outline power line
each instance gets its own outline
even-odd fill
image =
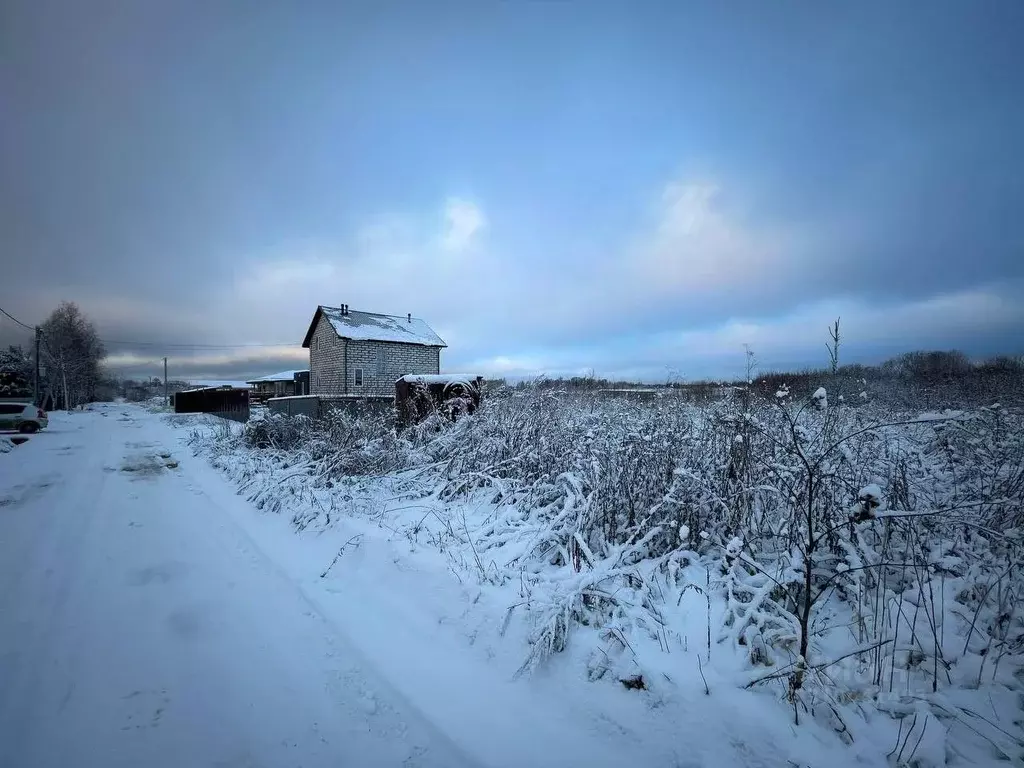
[[[135,341],[98,338],[101,343],[111,345],[120,345],[134,347],[153,347],[182,350],[194,349],[225,350],[247,348],[257,349],[262,348],[291,347],[296,345],[294,341],[282,343],[252,343],[230,344],[186,343],[173,342],[169,343],[154,341]],[[21,321],[0,307],[0,312],[14,322],[27,330],[35,332],[37,328]]]
[[[0,312],[14,322],[19,325],[26,329],[34,332],[35,328],[19,320],[13,316],[1,307],[0,308]]]
[[[158,359],[151,359],[137,360],[129,362],[124,362],[112,363],[104,361],[103,365],[108,368],[113,369],[145,368],[151,366],[162,366],[163,358]]]
[[[153,341],[137,341],[102,339],[98,340],[105,344],[113,344],[140,347],[155,347],[171,349],[226,349],[286,347],[297,346],[295,341],[276,343],[251,343],[229,344],[187,343],[168,343]]]

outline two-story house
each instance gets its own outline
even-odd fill
[[[423,320],[407,315],[403,317],[351,310],[344,304],[339,307],[318,306],[301,346],[310,350],[310,394],[330,398],[357,397],[394,397],[396,380],[407,374],[440,374],[440,351],[447,345]]]

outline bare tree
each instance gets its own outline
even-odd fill
[[[753,384],[754,373],[758,365],[754,352],[749,344],[744,343],[743,345],[745,352],[745,382],[748,387]]]
[[[840,328],[840,320],[838,317],[832,326],[829,327],[830,342],[826,345],[828,350],[830,362],[830,370],[833,377],[838,373],[839,367]]]
[[[51,369],[50,379],[57,390],[61,406],[69,410],[88,401],[100,376],[99,364],[106,353],[92,323],[73,302],[63,302],[41,326],[44,355]]]

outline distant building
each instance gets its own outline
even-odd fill
[[[440,351],[447,345],[423,320],[407,315],[403,317],[350,310],[346,304],[339,307],[318,306],[302,345],[310,350],[310,394],[331,398],[354,397],[395,397],[395,381],[408,374],[440,374]]]
[[[308,394],[309,371],[305,369],[283,371],[254,379],[246,382],[250,390],[250,395],[253,400],[261,401],[274,397],[291,396],[303,394]]]
[[[248,382],[232,380],[218,380],[192,379],[186,385],[180,389],[191,388],[220,388],[249,389],[250,386]]]

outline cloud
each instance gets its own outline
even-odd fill
[[[382,211],[345,236],[284,242],[258,253],[238,254],[235,271],[212,300],[197,313],[168,302],[85,293],[81,305],[110,337],[204,344],[272,344],[291,341],[291,346],[215,351],[168,349],[179,370],[211,376],[253,375],[300,365],[308,359],[299,345],[317,304],[350,304],[353,308],[425,317],[449,344],[442,365],[495,376],[574,375],[592,369],[605,375],[659,380],[672,368],[692,377],[734,375],[742,365],[742,344],[751,344],[765,367],[822,363],[826,325],[841,315],[847,353],[863,356],[924,346],[970,345],[982,338],[1024,326],[1019,298],[1006,288],[969,288],[895,303],[885,298],[885,285],[844,296],[814,291],[812,278],[843,274],[843,261],[828,248],[828,233],[749,216],[741,199],[719,180],[677,179],[665,183],[619,245],[608,244],[569,258],[551,250],[547,239],[536,243],[514,236],[507,219],[459,196],[446,197],[432,212]],[[146,363],[155,346],[129,352],[115,345],[112,367]]]
[[[539,237],[523,246],[509,245],[522,239],[500,215],[492,222],[481,204],[456,195],[448,196],[433,213],[382,210],[344,237],[307,238],[269,245],[259,252],[235,253],[225,260],[232,265],[227,281],[195,269],[196,291],[203,290],[201,302],[180,297],[175,301],[125,299],[96,290],[77,293],[84,309],[97,318],[103,332],[135,338],[220,343],[299,341],[316,305],[347,303],[357,309],[423,316],[469,355],[500,352],[501,345],[579,343],[645,323],[659,324],[658,315],[685,307],[693,313],[712,302],[714,292],[740,295],[764,283],[769,267],[779,273],[783,238],[726,211],[728,196],[720,184],[704,180],[673,180],[663,187],[625,245],[605,245],[570,260]]]
[[[966,290],[899,304],[876,304],[867,299],[827,300],[799,305],[783,316],[755,318],[738,317],[717,327],[660,334],[649,340],[645,347],[648,352],[660,350],[697,361],[715,361],[737,356],[745,343],[749,344],[765,365],[777,365],[802,360],[814,365],[823,365],[827,326],[837,318],[841,318],[842,351],[862,358],[876,351],[885,354],[894,349],[947,347],[952,344],[969,342],[982,335],[999,333],[1024,325],[1024,307],[1001,288]]]
[[[841,360],[848,362],[876,362],[887,356],[912,349],[964,347],[969,349],[985,338],[1018,337],[1024,330],[1024,305],[1017,298],[1024,290],[1024,284],[973,288],[898,304],[874,302],[870,299],[832,299],[802,303],[783,315],[759,317],[739,314],[722,323],[700,328],[674,328],[640,336],[628,335],[607,338],[599,345],[511,349],[499,355],[474,359],[466,367],[483,375],[517,377],[575,375],[591,369],[606,377],[658,381],[677,373],[689,378],[740,376],[744,362],[744,345],[750,345],[764,370],[802,365],[825,367],[827,328],[837,317],[841,317]]]
[[[836,317],[841,317],[842,341],[841,358],[846,362],[872,362],[912,348],[968,348],[985,338],[1020,335],[1024,328],[1024,306],[1015,298],[1022,293],[1022,284],[972,288],[901,303],[885,303],[866,298],[828,299],[801,303],[782,315],[735,314],[724,322],[698,327],[661,328],[645,334],[626,332],[597,339],[585,344],[507,344],[495,337],[490,354],[474,355],[456,333],[437,326],[450,345],[441,359],[446,369],[514,379],[543,375],[558,376],[583,375],[592,371],[607,377],[654,382],[681,375],[688,379],[737,377],[743,372],[745,344],[754,350],[762,370],[804,365],[825,366],[826,329]],[[239,378],[308,364],[308,352],[296,346],[218,350],[169,350],[171,377]],[[114,353],[107,364],[120,375],[161,375],[161,361],[146,350]],[[307,277],[312,280],[318,273],[314,268]]]
[[[293,251],[286,260],[258,264],[242,276],[236,287],[240,299],[261,298],[275,291],[288,292],[329,281],[335,276],[335,269],[333,264],[316,251],[315,246]]]
[[[308,350],[297,347],[241,348],[233,350],[212,351],[162,350],[168,356],[168,378],[173,379],[218,379],[243,380],[253,376],[280,370],[307,368],[309,363]],[[106,369],[115,375],[126,378],[163,375],[163,359],[138,351],[117,351],[108,356],[104,362]]]
[[[486,220],[480,208],[473,203],[456,198],[451,198],[446,202],[444,214],[444,230],[441,241],[441,248],[447,252],[463,252],[472,246],[477,234],[486,226]]]
[[[637,301],[643,302],[659,295],[678,300],[698,297],[704,292],[755,286],[792,268],[792,261],[787,262],[785,257],[796,255],[786,249],[785,237],[779,232],[756,228],[726,213],[719,203],[723,190],[713,183],[675,181],[666,185],[661,197],[657,222],[652,233],[641,238],[630,259],[615,261],[615,268],[621,271]]]
[[[449,328],[470,350],[503,343],[584,341],[619,331],[684,307],[693,314],[714,304],[716,298],[750,296],[781,280],[793,267],[799,239],[794,233],[757,225],[726,209],[728,196],[718,184],[702,180],[675,180],[666,184],[624,245],[610,243],[572,258],[538,238],[519,247],[522,236],[497,215],[492,227],[478,204],[469,205],[451,197],[442,214],[440,247],[433,245],[429,227],[418,232],[413,217],[389,216],[356,237],[358,256],[339,265],[339,279],[377,306],[391,306],[398,295],[435,324]],[[489,229],[487,242],[480,242],[477,232],[486,225]],[[579,235],[568,230],[560,236],[572,239]]]

